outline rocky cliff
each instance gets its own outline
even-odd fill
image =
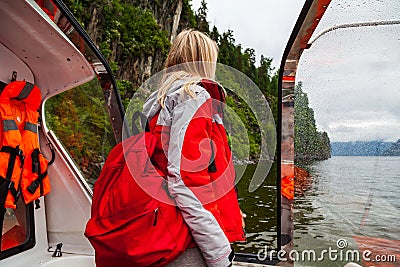
[[[63,0],[83,26],[97,45],[109,63],[115,75],[123,104],[127,106],[135,91],[148,77],[162,69],[167,54],[173,39],[183,28],[194,28],[207,33],[216,41],[219,47],[218,62],[231,67],[245,74],[258,86],[270,105],[274,118],[278,118],[278,71],[272,67],[272,58],[261,55],[260,65],[256,67],[256,51],[251,48],[243,48],[241,44],[236,44],[233,31],[221,32],[214,26],[211,32],[207,18],[208,9],[205,1],[202,1],[200,8],[195,12],[191,9],[190,0],[97,0],[90,1]],[[257,160],[261,150],[261,135],[256,118],[244,100],[230,92],[228,86],[227,104],[234,110],[246,127],[250,149],[250,157],[245,156],[240,149],[240,146],[235,146],[234,153],[238,159],[243,155],[245,160]],[[242,128],[230,129],[236,133]],[[230,83],[235,79],[227,77]],[[274,125],[270,123],[269,128],[274,129]]]
[[[134,89],[142,84],[148,77],[162,69],[163,64],[170,44],[178,32],[184,28],[190,27],[193,20],[193,13],[188,0],[161,0],[157,1],[147,0],[111,0],[79,1],[67,0],[66,3],[104,54],[113,69],[117,79],[125,82],[121,93],[123,99],[128,99],[132,96]]]

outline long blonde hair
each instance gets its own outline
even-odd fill
[[[157,100],[163,108],[164,106],[164,100],[172,84],[178,80],[185,80],[185,84],[182,89],[191,96],[195,97],[194,92],[190,89],[190,85],[197,84],[202,78],[215,79],[215,70],[218,53],[217,43],[205,34],[199,31],[191,29],[187,29],[179,33],[175,39],[168,54],[165,65],[165,71],[159,91]]]

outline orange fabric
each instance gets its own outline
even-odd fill
[[[294,176],[285,176],[285,177],[281,179],[281,194],[287,198],[287,199],[292,200],[294,199]]]
[[[283,76],[282,80],[285,81],[295,81],[295,76]]]
[[[38,199],[41,195],[40,185],[33,194],[26,189],[32,184],[30,183],[34,182],[38,177],[38,174],[32,172],[32,157],[29,156],[33,151],[34,149],[39,147],[37,135],[29,131],[25,131],[23,136],[23,140],[28,140],[34,142],[29,142],[24,144],[24,151],[28,152],[28,155],[25,159],[25,164],[23,170],[21,182],[21,188],[25,203],[29,203],[36,199]],[[39,158],[40,173],[43,173],[47,170],[48,160],[44,158],[42,154],[38,154]],[[50,192],[50,185],[49,181],[48,176],[42,181],[43,190],[43,196]]]
[[[56,13],[58,9],[56,5],[50,0],[35,0],[36,2],[49,17],[52,21],[56,21],[55,20]]]
[[[291,200],[295,199],[294,198],[294,166],[291,162],[287,164],[282,164],[281,167],[281,195],[282,195],[288,199]]]
[[[31,183],[37,179],[39,175],[33,170],[32,153],[35,149],[40,149],[37,133],[25,129],[26,125],[30,124],[37,128],[38,118],[38,112],[41,102],[41,94],[40,89],[36,86],[30,85],[34,87],[25,98],[18,100],[17,97],[24,94],[24,87],[30,84],[24,81],[15,81],[6,86],[0,94],[0,116],[2,123],[1,132],[3,130],[0,147],[7,146],[13,148],[19,147],[25,157],[23,166],[19,156],[17,157],[15,163],[11,179],[14,183],[15,190],[19,190],[19,185],[21,185],[21,191],[26,204],[46,194],[50,191],[50,183],[47,175],[42,181],[43,188],[38,187],[33,194],[26,189]],[[6,176],[10,154],[6,152],[0,152],[0,174],[4,179]],[[5,205],[6,208],[16,208],[15,203],[15,199],[9,191]],[[39,173],[43,173],[46,171],[48,162],[40,153],[39,155],[40,169]],[[3,132],[4,120],[16,125],[18,129],[13,129]]]
[[[9,100],[11,97],[7,95],[8,91],[6,86],[0,96],[0,108],[1,126],[0,131],[2,131],[2,138],[1,147],[6,146],[15,148],[19,145],[21,150],[23,149],[22,140],[20,133],[18,129],[6,131],[3,131],[5,125],[5,121],[14,121],[17,126],[16,121],[14,116],[12,114],[12,110],[11,105]],[[21,165],[20,158],[17,156],[14,166],[11,178],[11,181],[14,182],[14,189],[17,190],[21,175]],[[6,152],[0,152],[0,176],[5,179],[8,168],[8,164],[10,156],[10,154]],[[15,200],[11,192],[8,192],[5,203],[6,208],[16,209]]]
[[[295,191],[296,193],[300,192],[302,194],[306,189],[309,184],[307,179],[310,175],[307,171],[297,166],[294,166],[291,162],[286,164],[282,164],[281,169],[281,173],[282,177],[281,182],[281,194],[289,200],[293,200]],[[295,181],[296,178],[296,183]]]
[[[5,178],[7,170],[9,159],[9,153],[1,152],[0,153],[0,175]],[[20,162],[18,158],[17,158],[14,167],[12,176],[11,181],[14,182],[14,189],[17,191],[20,178],[21,170],[19,167],[20,166]],[[5,207],[14,209],[16,208],[15,201],[15,200],[11,192],[8,192],[5,203]]]

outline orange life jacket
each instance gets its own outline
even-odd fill
[[[57,6],[53,1],[49,0],[34,0],[50,18],[53,21],[55,21],[55,17],[57,16],[58,11],[59,11]]]
[[[50,191],[50,185],[47,173],[48,160],[44,158],[40,151],[38,135],[38,112],[41,102],[41,94],[40,90],[37,86],[25,81],[14,81],[7,85],[0,94],[0,154],[0,179],[4,179],[1,184],[7,183],[8,190],[4,206],[6,208],[16,208],[15,204],[21,194],[26,204],[46,194]]]
[[[281,194],[289,200],[293,200],[294,198],[294,167],[293,163],[285,164],[284,162],[281,167],[281,173],[282,177],[281,180]]]

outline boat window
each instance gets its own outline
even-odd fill
[[[296,189],[301,189],[295,200],[295,246],[298,251],[315,250],[318,258],[323,250],[333,249],[338,250],[336,264],[341,267],[350,260],[364,265],[383,257],[389,265],[400,259],[400,227],[398,221],[400,214],[400,175],[398,166],[400,165],[400,114],[398,106],[400,101],[399,81],[400,75],[400,2],[396,0],[388,1],[353,0],[332,1],[299,61],[296,78],[295,99],[295,164],[308,172],[309,176],[304,178],[303,184],[296,184]],[[323,261],[312,262],[311,266],[333,266],[332,260],[327,255]],[[329,144],[332,151],[323,150]],[[365,257],[365,251],[370,251],[369,255]]]
[[[108,113],[106,107],[102,89],[97,79],[93,79],[92,81],[62,93],[47,100],[45,104],[45,121],[48,128],[52,130],[69,154],[69,155],[79,168],[85,180],[90,184],[91,186],[98,177],[107,156],[110,151],[115,145],[115,140]]]
[[[2,259],[23,251],[32,247],[33,247],[35,241],[32,203],[27,205],[24,204],[21,197],[17,203],[17,209],[11,209],[7,208],[4,217],[3,223],[1,240],[0,259]]]

